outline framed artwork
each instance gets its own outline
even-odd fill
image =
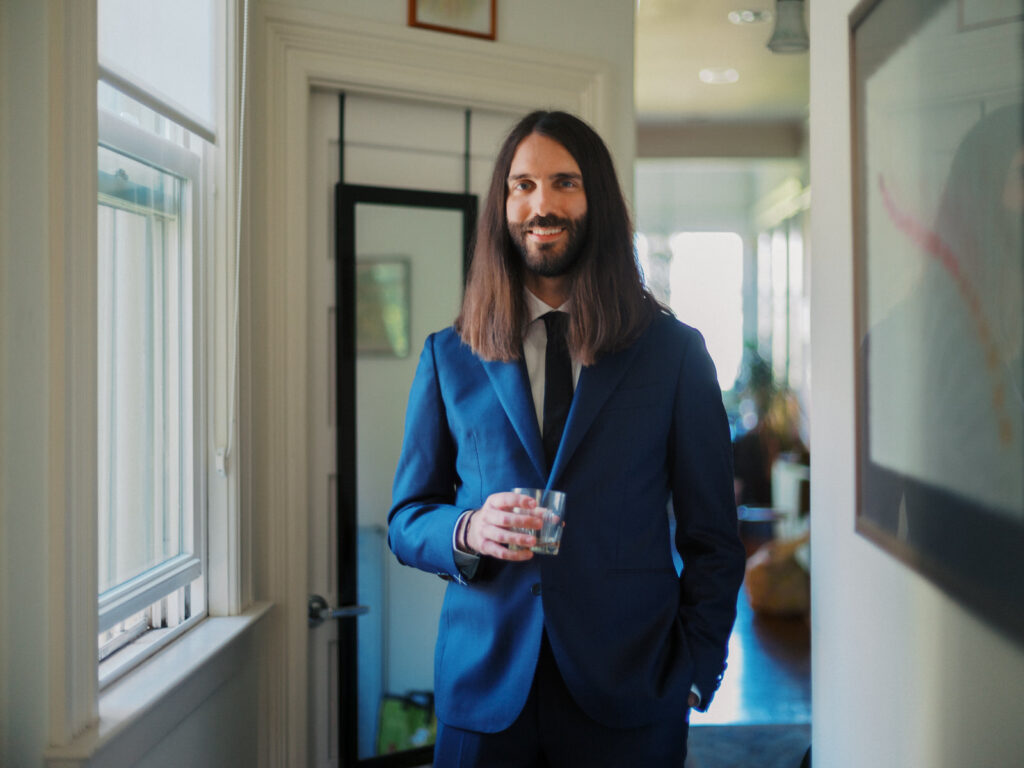
[[[356,350],[358,354],[403,358],[408,356],[410,349],[410,300],[409,259],[401,257],[386,257],[377,259],[357,261],[355,267],[356,311]]]
[[[857,531],[929,579],[985,620],[1024,645],[1024,411],[1024,23],[981,24],[966,31],[962,23],[967,6],[974,20],[1024,16],[1024,0],[879,0],[862,5],[851,21],[854,211],[854,286],[856,315]]]
[[[496,0],[408,0],[408,22],[410,26],[492,40],[496,39]]]
[[[1018,0],[958,0],[958,30],[964,31],[1002,24],[1024,21],[1024,10]]]

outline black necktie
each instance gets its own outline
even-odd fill
[[[572,365],[568,349],[566,335],[568,323],[568,316],[566,312],[551,311],[541,317],[545,323],[547,335],[545,362],[545,385],[543,415],[543,444],[548,467],[550,472],[559,445],[573,396],[573,386]]]

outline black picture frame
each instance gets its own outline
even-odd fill
[[[1024,24],[963,28],[963,0],[876,0],[862,4],[851,18],[851,67],[856,409],[856,531],[921,574],[995,628],[1024,646],[1024,570],[1019,566],[1024,548],[1024,366],[1016,330],[1024,326],[1024,252],[1020,240],[1022,213],[1005,203],[998,188],[1024,146],[1024,68],[1007,63],[1003,45],[1012,62],[1024,39]],[[980,61],[991,59],[1003,82],[954,78],[956,56],[972,54]]]

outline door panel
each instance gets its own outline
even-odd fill
[[[410,189],[427,187],[448,192],[464,191],[468,164],[470,190],[481,194],[487,187],[495,151],[517,115],[474,110],[468,126],[465,108],[449,105],[440,106],[369,94],[340,94],[315,90],[310,95],[309,177],[308,328],[307,332],[309,463],[308,587],[333,607],[354,602],[338,593],[338,503],[342,492],[355,492],[363,478],[347,483],[339,476],[339,440],[337,334],[337,254],[336,187],[338,181]],[[369,715],[384,689],[385,626],[400,626],[378,608],[386,604],[383,589],[411,596],[401,579],[419,582],[423,589],[441,589],[440,580],[399,566],[385,546],[383,525],[386,507],[377,509],[378,521],[354,526],[344,540],[354,541],[351,560],[357,567],[358,598],[375,606],[374,611],[355,620],[328,621],[309,631],[308,676],[309,765],[324,768],[353,764],[359,747],[343,757],[343,744],[374,743],[377,717]],[[422,319],[419,314],[430,309],[423,297],[433,297],[437,288],[419,263],[410,262],[411,335],[404,383],[394,401],[395,441],[400,439],[408,388],[425,333],[450,324],[456,309]],[[359,676],[346,695],[356,694],[366,713],[346,740],[338,730],[343,713],[341,686],[347,668]],[[380,648],[378,663],[347,660],[340,648],[342,630],[350,623],[358,627],[357,642]],[[399,256],[404,242],[366,242],[369,255]],[[423,655],[414,663],[403,655],[392,666],[399,683],[411,675],[405,667],[422,668]],[[439,246],[430,253],[431,259],[459,259],[464,250],[461,243],[455,248]],[[373,388],[352,365],[350,396]],[[362,355],[361,362],[401,367],[403,362]],[[368,468],[353,439],[346,462],[359,455],[359,473]],[[462,268],[455,265],[456,279],[443,281],[460,295]],[[412,221],[408,229],[418,238],[430,227]],[[416,631],[425,630],[434,635],[436,615]],[[360,222],[380,210],[360,207]],[[389,607],[390,615],[403,612],[397,601]],[[412,208],[432,208],[417,198]],[[352,496],[351,509],[364,509]],[[476,218],[463,216],[464,229]],[[385,205],[368,199],[367,206]],[[345,427],[354,435],[354,423]]]

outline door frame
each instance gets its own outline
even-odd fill
[[[358,604],[357,559],[357,458],[356,377],[357,370],[356,333],[356,249],[355,210],[359,203],[462,211],[463,216],[462,237],[462,279],[466,280],[477,216],[477,195],[339,183],[335,186],[336,310],[335,322],[337,443],[337,593],[340,605]],[[338,629],[339,755],[343,765],[388,768],[407,768],[431,763],[433,756],[433,746],[387,755],[361,759],[358,755],[358,662],[358,618],[341,619]]]
[[[252,505],[253,593],[257,599],[271,601],[275,607],[265,623],[261,688],[260,766],[307,765],[308,679],[307,572],[310,493],[306,474],[309,454],[307,332],[309,252],[309,101],[313,88],[398,97],[476,108],[526,112],[541,105],[573,111],[608,138],[626,168],[633,162],[632,137],[618,135],[620,99],[611,70],[605,62],[498,42],[467,39],[270,2],[260,6],[255,38],[253,112],[263,117],[253,125],[245,193],[248,204],[243,250],[240,364],[240,457],[242,504]]]

